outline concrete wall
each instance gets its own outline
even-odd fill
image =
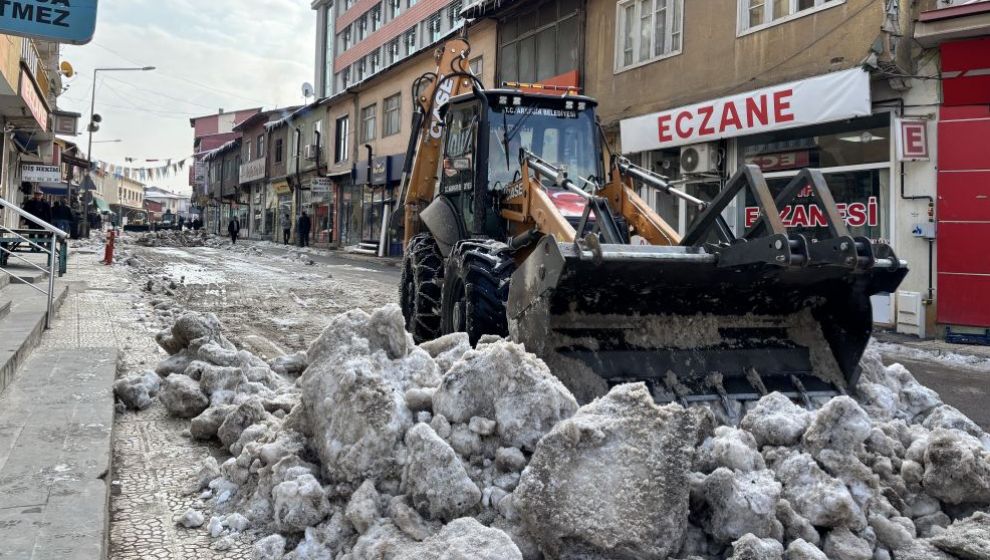
[[[866,57],[874,40],[880,36],[884,2],[873,0],[848,0],[842,4],[752,33],[737,37],[737,0],[684,1],[683,42],[681,54],[620,72],[615,71],[616,33],[616,2],[612,0],[589,0],[587,4],[586,63],[585,87],[587,94],[599,100],[602,122],[608,128],[614,127],[621,119],[837,70],[855,67]]]

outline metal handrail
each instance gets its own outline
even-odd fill
[[[48,289],[45,291],[22,278],[0,267],[1,271],[47,296],[47,312],[45,318],[45,329],[50,328],[53,311],[53,303],[55,287],[56,268],[58,264],[57,250],[56,246],[59,239],[65,239],[69,237],[68,233],[29,213],[0,197],[0,207],[8,209],[18,216],[40,227],[42,231],[47,231],[51,238],[49,248],[47,249],[5,226],[0,226],[4,230],[8,231],[31,246],[48,255],[48,265],[47,270],[33,263],[28,263],[42,271],[46,271],[48,275]],[[13,252],[3,249],[5,253],[13,254]],[[29,262],[21,256],[15,255],[20,259]]]
[[[47,269],[36,264],[28,260],[12,251],[6,249],[0,246],[0,251],[7,255],[12,256],[33,267],[43,272],[47,273]],[[45,249],[41,249],[42,253],[46,251]]]

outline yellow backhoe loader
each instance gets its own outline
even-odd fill
[[[620,382],[645,381],[659,402],[722,403],[729,416],[737,416],[745,402],[777,390],[806,403],[854,389],[859,374],[857,365],[873,329],[870,295],[894,291],[908,270],[887,245],[851,236],[820,171],[804,169],[774,198],[758,167],[743,164],[712,200],[703,201],[669,185],[664,178],[606,151],[593,99],[570,92],[534,93],[511,88],[486,89],[468,67],[468,40],[457,37],[436,50],[437,71],[420,77],[412,87],[417,106],[401,186],[402,224],[393,227],[406,242],[400,296],[408,328],[420,342],[453,332],[467,332],[473,342],[488,334],[512,337],[543,357],[580,399],[586,400]],[[683,237],[635,193],[638,184],[684,200],[699,212]],[[785,229],[778,210],[801,193],[820,206],[829,225],[814,235]],[[738,236],[722,217],[733,199],[747,191],[760,208],[760,219]]]

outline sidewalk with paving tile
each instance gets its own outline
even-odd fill
[[[0,559],[71,559],[88,560],[105,558],[108,552],[109,485],[114,408],[112,385],[117,369],[118,351],[117,332],[109,314],[102,311],[116,299],[88,289],[77,272],[94,269],[91,264],[70,265],[70,273],[56,282],[56,295],[62,304],[48,331],[43,330],[46,298],[28,285],[5,285],[0,293],[14,302],[8,315],[0,320],[0,357],[7,366],[6,387],[0,394]]]

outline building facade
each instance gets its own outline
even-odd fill
[[[283,111],[276,110],[259,112],[237,125],[234,130],[242,136],[241,147],[242,151],[238,179],[241,191],[240,197],[248,201],[247,221],[242,222],[242,236],[257,239],[272,240],[274,228],[273,197],[269,194],[268,167],[268,151],[270,147],[267,124],[282,115]]]
[[[0,125],[3,129],[0,150],[0,197],[18,206],[30,196],[30,192],[41,187],[47,181],[27,180],[22,174],[26,165],[33,171],[38,171],[39,166],[51,174],[58,174],[58,163],[53,145],[57,98],[62,89],[61,75],[58,70],[59,56],[59,44],[51,42],[5,35],[0,35]],[[19,219],[12,215],[2,215],[0,223],[8,227],[17,227]],[[74,128],[65,133],[75,134]]]
[[[316,78],[316,90],[319,97],[329,97],[379,73],[403,59],[412,56],[434,44],[462,26],[461,10],[465,3],[461,0],[317,0],[311,5],[317,13]]]
[[[239,170],[241,163],[241,138],[236,138],[204,154],[202,160],[206,170],[205,191],[204,224],[206,231],[225,236],[229,221],[236,216],[242,224],[247,223],[249,205],[247,199],[242,196],[239,181]]]
[[[190,125],[194,130],[193,146],[194,152],[194,161],[189,171],[189,184],[192,189],[191,202],[198,209],[202,209],[205,221],[207,217],[206,207],[211,205],[208,193],[207,184],[209,168],[203,161],[206,155],[234,140],[240,138],[240,133],[234,131],[235,127],[260,111],[261,107],[228,112],[221,109],[215,114],[198,117],[190,119]]]

